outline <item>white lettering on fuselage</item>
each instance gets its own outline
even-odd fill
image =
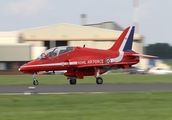
[[[78,64],[86,64],[86,61],[77,61]]]
[[[103,59],[95,59],[93,60],[83,60],[77,61],[77,64],[103,64],[104,63]]]
[[[99,59],[97,60],[93,60],[93,64],[103,64],[103,59]]]

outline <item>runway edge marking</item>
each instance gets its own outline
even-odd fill
[[[99,94],[108,93],[106,92],[67,92],[53,93],[33,93],[29,92],[25,92],[23,93],[0,93],[0,95],[49,95],[53,94],[51,95],[55,94],[59,95],[72,94],[83,94],[87,93],[92,94]]]

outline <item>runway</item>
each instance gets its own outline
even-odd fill
[[[22,85],[4,86],[0,86],[0,94],[21,94],[29,92],[29,91],[40,94],[42,93],[46,94],[51,93],[57,94],[64,93],[75,93],[92,92],[100,93],[103,92],[128,92],[141,91],[158,90],[172,90],[172,84],[104,84],[100,85],[94,84],[84,84],[70,85],[67,84],[63,85],[43,85],[33,86],[36,88],[33,90],[29,90],[28,87],[33,87],[32,85],[30,86],[26,85]]]

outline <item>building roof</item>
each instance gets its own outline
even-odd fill
[[[106,21],[108,22],[104,22],[92,24],[86,24],[83,26],[89,26],[101,28],[105,29],[109,29],[114,30],[123,31],[124,29],[116,23],[112,21]]]
[[[66,41],[73,40],[115,40],[118,38],[122,31],[113,30],[100,28],[88,26],[75,25],[73,24],[61,23],[63,24],[58,24],[49,26],[45,26],[36,28],[26,29],[25,30],[21,30],[22,35],[25,40],[68,40]],[[142,36],[139,34],[135,34],[134,36],[134,40],[141,40]]]

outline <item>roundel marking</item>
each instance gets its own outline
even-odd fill
[[[110,64],[111,63],[111,59],[110,58],[106,58],[106,64]]]

